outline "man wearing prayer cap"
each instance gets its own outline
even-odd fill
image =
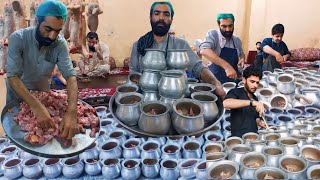
[[[70,140],[78,131],[77,118],[77,102],[78,90],[76,78],[76,74],[69,56],[66,40],[58,34],[62,29],[67,17],[67,9],[65,5],[58,1],[52,0],[47,0],[40,4],[36,13],[37,19],[37,26],[19,30],[12,33],[9,39],[8,54],[8,58],[6,66],[7,72],[7,79],[6,83],[7,89],[7,96],[6,102],[21,100],[25,101],[30,107],[36,117],[38,126],[42,128],[49,128],[54,126],[50,114],[44,105],[29,92],[29,90],[46,91],[50,91],[51,74],[56,64],[67,82],[68,106],[65,113],[59,128],[62,138]]]
[[[172,4],[169,2],[154,2],[150,9],[150,22],[152,30],[143,36],[136,42],[133,45],[130,62],[130,72],[143,72],[142,59],[146,53],[146,49],[159,49],[165,52],[165,58],[169,58],[167,56],[168,49],[186,49],[189,59],[189,63],[187,67],[188,71],[195,77],[205,82],[210,83],[216,86],[216,94],[223,98],[225,95],[221,83],[215,78],[208,68],[204,67],[198,56],[194,53],[188,43],[184,40],[180,38],[168,34],[172,21],[173,21],[174,11]]]
[[[212,62],[212,63],[209,67],[211,71],[217,78],[221,83],[230,82],[236,82],[238,78],[238,68],[243,68],[245,55],[244,54],[241,41],[238,37],[233,35],[234,29],[234,23],[235,19],[233,14],[227,13],[217,14],[217,23],[219,27],[219,30],[209,30],[207,33],[203,43],[200,46],[200,54]]]

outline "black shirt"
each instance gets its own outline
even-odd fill
[[[259,117],[259,113],[257,112],[255,107],[251,106],[248,106],[244,107],[235,109],[231,109],[231,115],[230,119],[231,127],[231,132],[232,136],[235,136],[242,137],[242,135],[248,132],[253,132],[257,133],[258,129],[257,124],[255,119]],[[249,99],[247,91],[243,88],[234,88],[229,91],[225,98],[226,99],[230,99],[230,98],[234,99],[245,100],[251,100]],[[257,97],[253,94],[253,99],[257,101],[258,101]]]

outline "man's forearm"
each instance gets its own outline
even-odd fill
[[[31,108],[36,106],[40,102],[33,96],[31,94],[19,77],[15,76],[13,77],[8,78],[9,83],[18,96],[20,96]]]
[[[270,47],[270,46],[267,45],[263,47],[263,50],[264,52],[273,56],[277,56],[281,54]]]
[[[67,80],[67,89],[68,103],[68,107],[67,111],[71,112],[72,110],[73,112],[77,110],[78,91],[77,81],[75,76],[70,76]]]
[[[205,81],[204,82],[212,84],[216,86],[221,86],[221,85],[220,81],[216,79],[216,78],[213,74],[208,68],[205,68],[201,71],[200,76],[201,80]]]
[[[202,55],[210,61],[215,64],[225,69],[229,64],[230,63],[227,63],[224,59],[220,58],[217,54],[212,51],[214,50],[208,49],[202,49],[201,51],[200,49],[200,54]]]
[[[97,56],[99,60],[103,60],[103,54],[99,51],[97,51]]]
[[[223,104],[224,108],[235,109],[244,107],[249,106],[250,106],[250,100],[246,100],[232,99],[227,99],[223,101]]]

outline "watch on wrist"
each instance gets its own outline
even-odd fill
[[[251,99],[250,100],[250,106],[253,106],[253,101],[255,100]]]

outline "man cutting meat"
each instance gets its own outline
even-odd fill
[[[77,115],[77,88],[76,74],[69,56],[66,40],[62,36],[58,36],[67,18],[67,9],[65,5],[58,1],[51,0],[47,0],[40,5],[36,13],[37,19],[37,26],[19,30],[13,33],[9,38],[8,57],[6,66],[7,72],[7,79],[6,83],[7,87],[7,103],[20,99],[24,100],[30,107],[36,116],[38,125],[42,128],[48,128],[54,126],[49,113],[43,104],[29,92],[29,90],[48,91],[50,83],[52,71],[56,64],[67,82],[68,106],[65,113],[59,128],[62,138],[66,139],[70,139],[78,132]]]

